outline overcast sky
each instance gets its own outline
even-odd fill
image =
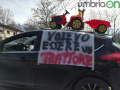
[[[24,23],[27,19],[27,18],[32,16],[31,8],[35,8],[36,7],[36,3],[40,0],[0,0],[0,4],[2,4],[3,8],[8,8],[13,12],[15,21],[16,21],[16,23],[24,24]],[[69,21],[71,15],[74,15],[78,13],[78,10],[75,8],[74,7],[71,11],[70,7],[74,5],[71,4],[70,6],[66,8],[70,13],[71,14],[67,16],[67,21]],[[88,7],[87,9],[86,7],[86,13],[85,13],[86,15],[88,10],[89,12],[89,9],[93,9],[97,11],[98,13],[98,9],[101,9],[102,10],[106,8],[100,8],[102,7],[98,8],[94,7],[96,8],[92,8]],[[109,0],[107,0],[100,0],[102,2],[105,2]],[[76,0],[76,4],[78,1],[80,0]],[[65,11],[64,9],[62,13],[61,11],[61,14]],[[97,1],[99,1],[99,0],[94,0]],[[89,16],[88,14],[87,17]],[[91,0],[93,1],[95,1],[93,0]]]
[[[32,14],[31,12],[31,8],[36,7],[36,5],[35,5],[37,1],[38,0],[0,0],[0,4],[2,4],[3,8],[8,8],[13,12],[15,21],[18,23],[19,23],[23,24],[27,19],[28,16],[29,18]]]

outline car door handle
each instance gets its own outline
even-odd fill
[[[24,57],[20,57],[20,61],[27,61],[30,60]]]

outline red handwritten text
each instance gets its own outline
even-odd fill
[[[47,64],[64,64],[71,65],[69,64],[76,65],[80,65],[88,67],[92,66],[92,56],[86,55],[85,55],[81,53],[77,55],[76,56],[75,52],[67,52],[55,54],[52,52],[47,52],[43,53],[43,51],[40,55],[40,57],[43,57],[44,59],[42,63]]]

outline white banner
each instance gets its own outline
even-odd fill
[[[94,69],[94,35],[92,34],[88,34],[79,32],[63,31],[45,31],[47,30],[43,31],[42,39],[41,41],[40,50],[38,58],[38,66],[40,63],[47,64],[53,64],[70,65],[81,66],[88,67],[92,67],[93,71]]]

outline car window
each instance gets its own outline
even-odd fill
[[[30,51],[34,50],[35,40],[36,42],[37,36],[33,36],[31,37],[24,37],[17,39],[15,39],[6,43],[4,43],[4,46],[3,51]]]

